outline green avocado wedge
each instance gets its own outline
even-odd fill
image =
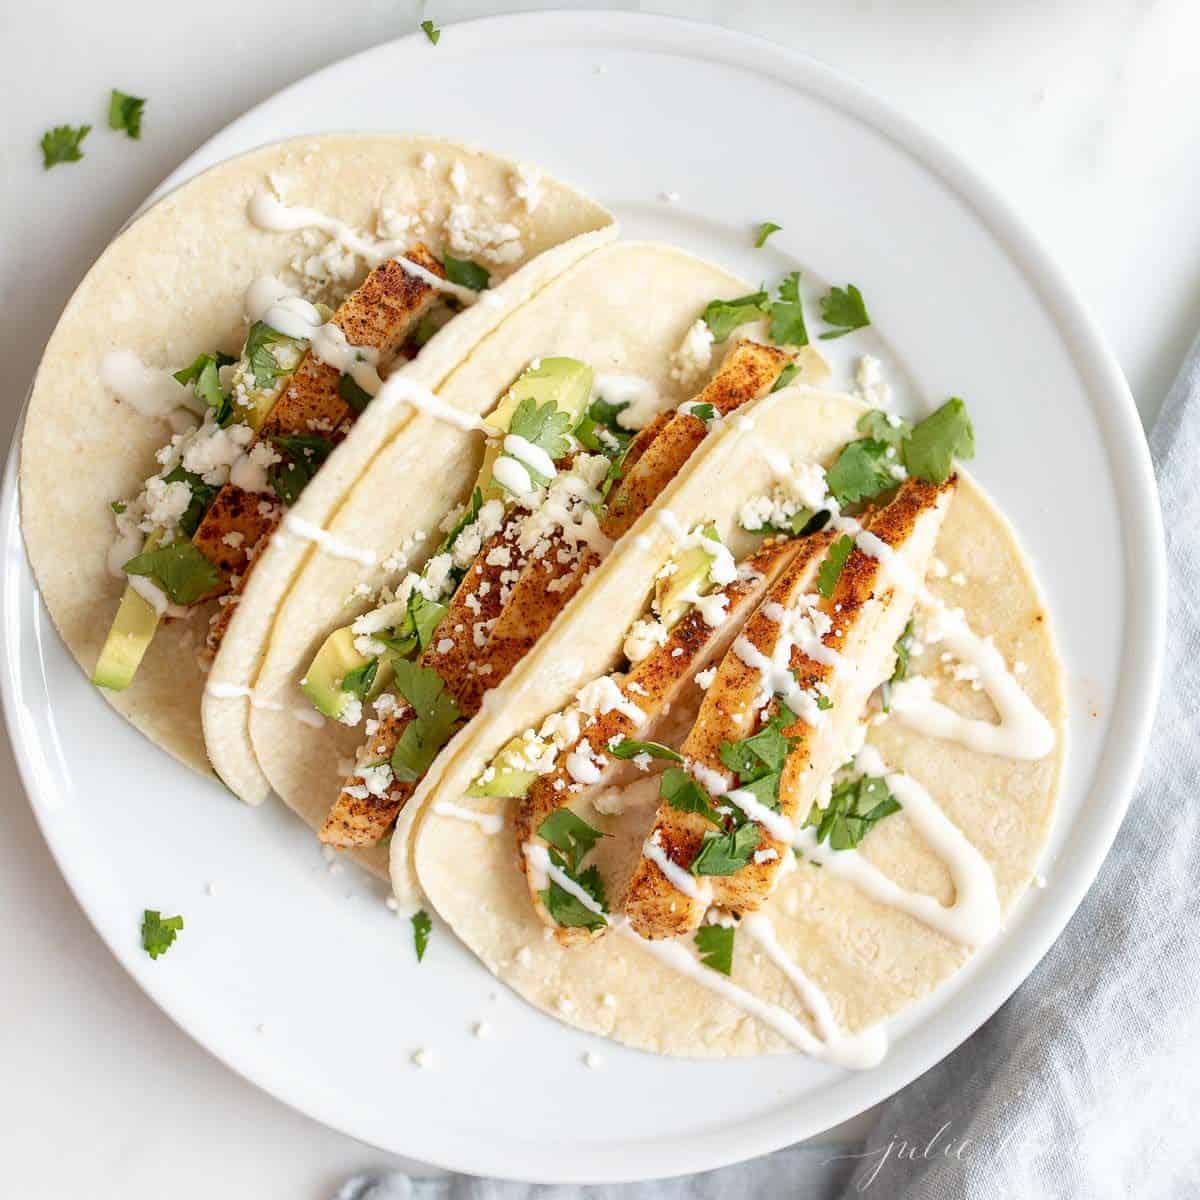
[[[375,698],[390,682],[392,675],[391,658],[385,654],[375,659],[361,654],[354,648],[354,634],[348,625],[336,630],[327,637],[314,658],[301,684],[302,690],[321,714],[334,719],[341,719],[351,701],[365,702]]]
[[[96,665],[92,678],[94,685],[115,691],[123,690],[129,686],[155,634],[160,618],[154,607],[135,590],[132,585],[127,585]]]

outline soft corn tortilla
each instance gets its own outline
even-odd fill
[[[747,284],[722,270],[671,246],[622,242],[598,249],[558,276],[476,348],[435,390],[441,399],[474,413],[486,413],[532,359],[552,354],[575,356],[598,372],[634,374],[654,382],[665,401],[681,401],[691,394],[671,378],[671,355],[708,300],[744,293]],[[364,737],[362,726],[350,730],[332,721],[315,731],[299,725],[290,709],[303,700],[298,684],[323,638],[362,609],[346,603],[357,582],[377,583],[382,576],[351,561],[313,552],[278,611],[255,691],[265,702],[285,705],[283,712],[255,706],[249,713],[254,753],[273,789],[311,826],[318,829],[339,792],[349,760]],[[482,457],[482,438],[423,415],[382,451],[326,524],[334,533],[384,555],[418,530],[431,534],[423,547],[424,555],[436,547],[438,523],[453,506],[466,498]],[[352,851],[370,870],[386,873],[387,850]],[[563,613],[587,608],[599,567]],[[416,554],[409,564],[415,568],[424,557]]]
[[[245,289],[259,275],[284,273],[294,258],[311,254],[300,235],[262,232],[248,220],[247,203],[269,180],[284,186],[288,203],[309,205],[371,232],[381,206],[426,214],[432,249],[449,205],[459,199],[447,176],[452,163],[462,162],[469,195],[496,195],[501,203],[488,217],[510,221],[522,230],[523,258],[498,288],[504,305],[475,304],[426,345],[412,367],[426,382],[440,380],[491,329],[568,264],[617,233],[609,213],[574,190],[543,175],[541,202],[528,214],[512,193],[514,161],[426,136],[341,135],[303,138],[266,147],[214,167],[155,204],[111,244],[76,290],[46,348],[26,415],[20,465],[22,523],[28,553],[51,618],[82,669],[91,674],[125,584],[107,569],[106,557],[114,536],[109,502],[133,494],[156,468],[154,454],[170,437],[171,429],[115,400],[100,384],[99,363],[110,350],[131,349],[149,365],[179,367],[205,350],[240,350]],[[126,719],[176,758],[207,773],[210,759],[231,787],[250,801],[264,797],[264,782],[249,752],[244,701],[209,702],[202,733],[201,710],[205,676],[196,659],[207,627],[206,605],[183,621],[162,622],[130,688],[102,694]],[[285,593],[295,565],[293,554],[268,552],[250,580],[214,667],[214,679],[246,684],[256,669],[271,613]],[[321,521],[407,415],[400,408],[391,414],[366,412],[306,492],[296,510]],[[426,153],[436,162],[429,172],[418,165]]]
[[[644,582],[670,553],[669,541],[644,526],[654,545],[626,547],[593,591],[590,606],[555,628],[531,660],[494,695],[488,719],[479,722],[441,762],[413,799],[415,837],[393,837],[392,870],[398,896],[413,901],[413,869],[429,902],[493,973],[542,1010],[570,1024],[644,1050],[691,1057],[793,1052],[780,1036],[702,986],[665,967],[626,939],[611,935],[570,950],[545,937],[519,869],[511,822],[496,836],[485,836],[475,825],[437,813],[431,805],[440,798],[503,814],[511,800],[461,800],[474,776],[508,739],[568,702],[583,682],[611,668],[618,656],[621,635],[645,596]],[[872,728],[870,737],[892,769],[906,772],[922,784],[993,868],[1002,909],[1007,912],[1029,882],[1050,828],[1064,758],[1065,710],[1060,662],[1037,584],[1008,523],[975,483],[962,475],[936,549],[951,576],[963,571],[966,585],[931,578],[929,587],[952,605],[962,605],[976,633],[992,635],[1007,660],[1028,665],[1019,682],[1057,731],[1056,749],[1043,760],[1028,762],[977,754],[952,743],[919,736],[893,720]],[[799,862],[766,905],[784,950],[826,993],[841,1030],[857,1032],[891,1016],[926,994],[965,963],[969,950],[807,862]],[[806,448],[814,460],[851,437],[860,407],[848,399],[828,397],[793,421],[776,425],[763,411],[730,459],[739,469],[724,476],[743,501],[742,476],[755,475],[750,491],[763,491],[755,439]],[[899,813],[880,823],[864,841],[860,852],[902,885],[951,902],[955,894],[947,870]],[[737,939],[732,981],[814,1025],[789,983],[744,931]],[[713,517],[724,532],[737,505],[704,487],[677,499],[677,512],[686,524]],[[938,697],[968,716],[994,717],[989,700],[966,684],[939,677]],[[915,673],[936,670],[936,647],[912,665]],[[781,392],[759,405],[779,411],[789,394]]]

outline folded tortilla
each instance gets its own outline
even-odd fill
[[[617,233],[609,213],[573,189],[494,154],[423,136],[333,135],[302,138],[257,150],[213,168],[156,203],[111,244],[76,290],[51,338],[35,381],[23,431],[20,471],[22,522],[28,553],[53,622],[77,661],[90,675],[125,584],[106,565],[113,532],[109,503],[134,493],[156,468],[154,454],[170,438],[171,428],[117,401],[100,383],[100,363],[111,350],[131,350],[149,366],[179,368],[204,351],[240,349],[245,294],[252,280],[289,271],[324,249],[311,234],[264,232],[247,217],[251,198],[270,187],[284,191],[287,205],[307,205],[372,234],[382,213],[419,214],[431,246],[441,253],[441,234],[456,207],[472,204],[475,222],[510,225],[502,251],[484,246],[473,255],[489,266],[497,283],[488,303],[476,304],[451,320],[404,370],[435,386],[485,337],[558,273]],[[246,800],[262,800],[267,788],[249,747],[245,701],[208,698],[200,722],[206,675],[197,658],[205,637],[203,604],[185,620],[163,621],[130,687],[102,694],[131,723],[182,762],[208,773],[211,762],[228,785]],[[274,539],[249,580],[212,669],[211,679],[245,687],[253,681],[273,614],[309,547],[276,544]],[[291,510],[318,524],[336,510],[354,480],[410,418],[406,409],[375,413],[369,407]],[[365,265],[344,260],[337,266],[361,280]]]
[[[726,979],[705,966],[688,975],[650,951],[651,944],[614,933],[583,944],[561,946],[537,916],[520,866],[511,816],[518,801],[468,796],[469,787],[504,745],[571,701],[581,687],[620,662],[623,634],[645,605],[646,585],[672,554],[670,535],[649,514],[597,575],[588,603],[567,613],[533,656],[493,693],[486,713],[442,756],[413,799],[392,843],[391,872],[398,898],[432,906],[492,973],[553,1018],[640,1049],[673,1055],[717,1056],[791,1052],[797,1041],[780,1033],[781,1020],[763,1019],[709,984]],[[906,723],[897,712],[869,729],[868,740],[893,772],[902,772],[920,787],[990,871],[999,908],[1006,914],[1030,882],[1050,828],[1064,760],[1065,714],[1061,665],[1037,583],[1010,526],[977,485],[962,474],[935,548],[940,565],[926,586],[950,608],[963,607],[974,633],[991,638],[1026,696],[1053,730],[1053,747],[1040,757],[1020,758],[977,750]],[[821,1049],[831,1021],[848,1045],[867,1046],[878,1024],[925,995],[966,963],[972,947],[863,889],[851,874],[803,858],[784,876],[763,909],[775,946],[756,940],[749,919],[739,926],[730,985],[803,1026]],[[827,464],[854,433],[863,406],[844,396],[789,388],[758,402],[751,428],[728,428],[714,436],[705,469],[690,470],[670,503],[682,527],[711,522],[740,557],[737,511],[748,498],[771,490],[766,451],[786,449],[795,461]],[[895,884],[949,909],[957,893],[946,863],[918,829],[921,810],[914,799],[910,808],[880,822],[853,853]],[[936,679],[936,698],[954,712],[988,725],[997,713],[986,692],[973,688],[970,673],[948,674],[937,643],[913,656],[912,674]],[[784,959],[822,993],[829,1010],[817,1015],[780,962]],[[498,835],[461,816],[455,806],[504,818]],[[615,852],[637,854],[637,842]]]

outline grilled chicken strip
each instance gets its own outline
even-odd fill
[[[770,591],[724,659],[681,750],[693,775],[713,794],[736,784],[720,757],[721,742],[741,740],[760,729],[766,718],[765,701],[776,711],[779,697],[770,697],[760,667],[764,658],[790,668],[792,695],[809,694],[808,711],[783,731],[793,741],[779,781],[779,813],[794,825],[804,820],[814,803],[827,803],[829,782],[846,759],[870,695],[892,670],[895,644],[910,617],[916,596],[904,580],[923,579],[956,481],[939,486],[915,479],[904,482],[891,503],[860,519],[872,550],[886,545],[902,564],[890,567],[855,543],[828,598],[814,589],[820,565],[842,534],[835,529],[807,540],[821,551],[798,556]],[[737,913],[756,910],[768,898],[791,847],[760,826],[757,855],[733,875],[704,877],[688,895],[673,884],[655,861],[643,852],[626,895],[625,909],[634,930],[644,938],[672,938],[696,930],[710,904]],[[716,828],[700,814],[682,812],[662,803],[649,840],[683,872],[689,872],[705,835]],[[815,712],[810,698],[818,684],[833,706]],[[714,803],[732,805],[735,799],[714,799]]]
[[[610,677],[623,696],[622,707],[603,707],[589,719],[576,740],[558,753],[552,771],[537,778],[521,802],[515,820],[517,851],[537,913],[566,946],[596,936],[581,928],[560,928],[545,910],[538,895],[539,884],[530,873],[524,846],[542,843],[536,832],[546,818],[569,803],[581,802],[602,789],[625,764],[608,752],[610,740],[628,737],[652,740],[655,728],[696,673],[720,656],[737,633],[743,617],[755,606],[770,585],[801,548],[797,540],[778,540],[766,544],[740,569],[738,578],[717,592],[727,598],[727,617],[717,628],[708,626],[697,608],[690,609],[671,629],[666,640],[621,677]],[[585,788],[576,782],[570,768],[573,757],[581,754],[597,766],[600,778]],[[645,715],[636,720],[633,708]]]
[[[689,412],[674,411],[657,417],[643,432],[630,445],[620,482],[609,497],[601,528],[608,537],[616,539],[631,527],[675,475],[708,434],[705,422]],[[793,356],[783,350],[744,339],[730,350],[722,365],[693,403],[711,405],[717,415],[724,416],[769,392]]]
[[[343,302],[332,318],[351,345],[379,350],[382,365],[388,364],[437,298],[436,290],[392,259],[373,269],[361,285]],[[260,547],[282,518],[283,508],[268,496],[226,483],[217,494],[192,538],[198,549],[229,578],[229,591],[240,595]],[[341,373],[307,351],[259,428],[255,441],[289,435],[309,435],[321,430],[335,442],[345,435],[358,413],[339,395]],[[216,650],[232,615],[233,604],[225,603],[214,617],[207,640],[210,651]],[[416,247],[408,258],[439,277],[444,277],[443,265],[423,246]]]

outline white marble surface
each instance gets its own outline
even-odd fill
[[[725,23],[799,48],[865,83],[950,144],[1010,200],[1063,267],[1116,350],[1145,419],[1151,418],[1200,320],[1200,128],[1193,116],[1200,107],[1200,7],[1191,0],[885,0],[701,3],[621,4]],[[42,1197],[117,1196],[125,1200],[274,1197],[324,1200],[343,1176],[384,1157],[285,1109],[229,1072],[180,1033],[129,981],[94,935],[51,862],[20,791],[8,744],[0,743],[0,1154],[4,1194]],[[43,343],[60,309],[90,262],[153,185],[204,139],[246,108],[319,66],[416,28],[417,6],[404,0],[341,0],[335,5],[207,0],[202,6],[131,0],[84,6],[69,0],[43,0],[37,5],[0,4],[0,45],[5,53],[5,116],[0,148],[0,296],[8,316],[0,326],[5,379],[0,428],[6,444]],[[52,124],[86,121],[97,127],[86,145],[88,167],[41,171],[37,139]],[[144,138],[136,144],[103,131],[109,87],[149,97]],[[428,6],[440,24],[512,8],[595,6],[448,2]]]

